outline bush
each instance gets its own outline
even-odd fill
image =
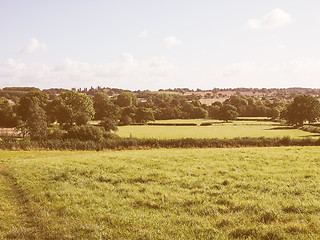
[[[201,123],[200,126],[212,126],[212,123],[208,122],[203,122],[205,123]]]
[[[312,126],[310,125],[308,126],[303,126],[298,129],[300,129],[304,131],[310,132],[313,133],[320,133],[320,127],[316,126]]]
[[[223,139],[195,139],[191,138],[179,139],[145,139],[125,138],[121,138],[111,133],[104,133],[105,138],[104,139],[100,133],[104,132],[100,128],[92,126],[77,126],[72,128],[73,130],[68,132],[65,136],[65,139],[54,139],[37,141],[23,140],[4,138],[0,143],[0,149],[23,150],[37,149],[64,150],[94,150],[117,149],[130,149],[153,148],[214,148],[237,147],[265,147],[288,146],[320,146],[320,138],[316,139],[309,138],[299,139],[292,139],[288,137],[280,138],[245,138]],[[96,134],[100,134],[98,138],[95,138]]]
[[[104,131],[110,132],[112,129],[112,131],[116,131],[118,130],[117,123],[116,121],[110,118],[104,118],[103,121],[101,121],[100,125],[106,130]]]
[[[101,141],[105,132],[102,128],[89,125],[82,125],[80,126],[74,126],[69,129],[65,135],[64,138],[69,139],[78,139],[84,141],[89,141],[87,140],[96,141]]]
[[[51,131],[48,135],[48,139],[63,139],[63,138],[66,133],[66,131],[64,130],[58,129],[60,128],[56,128],[52,130]]]
[[[108,139],[119,139],[121,138],[117,135],[113,133],[104,131],[103,136],[103,138]]]

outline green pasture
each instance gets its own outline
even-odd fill
[[[222,121],[215,119],[171,119],[167,120],[156,120],[150,123],[171,123],[175,124],[180,123],[195,123],[199,125],[202,123],[206,123],[221,124],[226,123]],[[236,123],[241,124],[243,121],[243,124],[270,124],[269,118],[265,117],[238,117],[239,120],[234,120],[229,122],[232,123]]]
[[[312,133],[289,127],[280,125],[279,123],[267,121],[234,121],[227,124],[217,120],[204,120],[200,119],[184,120],[179,119],[177,120],[170,120],[156,121],[156,123],[195,123],[199,126],[159,126],[142,125],[120,126],[117,134],[122,137],[149,138],[167,139],[186,138],[225,138],[248,137],[282,137],[289,136],[293,138],[310,137],[316,137],[320,135],[316,133]],[[200,126],[201,122],[207,122],[214,123],[210,126]]]
[[[276,148],[193,149],[165,149],[97,152],[71,151],[0,151],[0,239],[229,239],[320,239],[320,147],[280,147]]]

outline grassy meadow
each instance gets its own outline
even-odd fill
[[[186,149],[165,149],[95,152],[91,151],[0,151],[0,239],[229,239],[320,239],[320,147],[281,147],[277,148]]]
[[[115,133],[122,137],[147,138],[167,139],[190,138],[224,138],[249,137],[265,137],[269,138],[290,136],[291,138],[312,137],[318,137],[319,133],[311,133],[290,127],[284,126],[279,123],[268,121],[234,121],[227,124],[217,120],[187,119],[176,119],[174,120],[168,120],[156,121],[156,123],[171,123],[175,124],[180,123],[196,123],[198,126],[160,126],[142,125],[120,126],[118,131]],[[210,126],[200,126],[201,123],[206,123],[208,122],[213,124]]]

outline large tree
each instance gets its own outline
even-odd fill
[[[228,104],[224,104],[220,109],[219,115],[219,119],[228,122],[230,120],[235,120],[237,117],[238,116],[237,109],[235,106]]]
[[[124,92],[119,95],[118,94],[116,101],[115,99],[115,104],[116,104],[120,107],[124,107],[137,106],[138,102],[138,100],[135,94],[130,92]]]
[[[48,100],[48,95],[40,91],[32,91],[23,96],[18,103],[17,112],[19,119],[17,126],[17,128],[24,136],[29,135],[31,139],[35,140],[39,140],[47,138],[47,130],[48,132],[47,123],[47,116],[46,111]]]
[[[155,119],[154,120],[154,115],[152,110],[148,108],[140,107],[139,109],[138,107],[135,113],[135,121],[138,123],[145,123],[149,121],[154,121]]]
[[[112,102],[110,100],[108,95],[102,92],[99,92],[95,94],[93,100],[93,104],[95,111],[95,119],[101,120],[105,118],[107,118],[114,119],[114,120],[118,119],[120,114],[120,110],[119,107]]]
[[[87,121],[93,118],[95,112],[91,98],[84,94],[79,93],[74,91],[66,91],[68,92],[63,92],[55,99],[53,101],[50,105],[50,115],[51,119],[57,120],[63,127],[68,128],[75,124],[79,125],[86,124]]]
[[[19,101],[17,109],[17,113],[21,120],[25,121],[26,120],[30,117],[30,112],[31,110],[30,105],[34,105],[34,102],[36,102],[38,106],[44,110],[46,110],[46,109],[48,102],[48,96],[46,93],[39,91],[33,91],[24,95]]]
[[[46,109],[46,105],[48,101],[48,97],[45,93],[38,91],[30,92],[20,99],[18,108],[17,112],[19,117],[19,122],[18,120],[17,128],[24,136],[29,135],[32,140],[37,140],[46,139],[48,130],[47,125],[47,115],[45,109]]]
[[[231,95],[230,98],[225,101],[225,104],[229,104],[236,107],[238,114],[241,116],[245,113],[248,102],[245,96],[237,95]]]
[[[299,95],[294,98],[293,102],[289,104],[283,115],[283,116],[287,121],[290,124],[298,125],[302,125],[305,121],[311,122],[315,122],[319,120],[320,118],[320,103],[318,99],[310,95]]]
[[[16,118],[15,118],[12,105],[9,102],[9,100],[3,97],[1,97],[0,100],[0,127],[14,127],[16,124]]]

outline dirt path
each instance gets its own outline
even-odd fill
[[[9,171],[9,168],[6,164],[0,163],[0,239],[46,239],[45,235],[36,220],[37,212],[33,211],[36,210],[31,205],[25,194]]]

